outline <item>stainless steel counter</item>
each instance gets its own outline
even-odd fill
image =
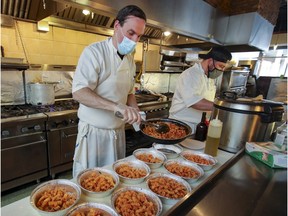
[[[205,215],[222,216],[228,216],[232,215],[243,216],[283,215],[287,215],[287,169],[273,169],[246,154],[242,150],[234,159],[234,160],[215,175],[210,177],[210,181],[197,190],[189,197],[169,210],[165,215],[178,215],[201,216]]]
[[[228,216],[232,215],[241,216],[255,216],[272,215],[281,216],[287,215],[287,169],[273,169],[260,162],[246,154],[242,151],[235,155],[220,150],[218,157],[219,165],[210,171],[206,172],[206,176],[203,180],[192,185],[193,189],[192,193],[173,206],[164,205],[162,216],[170,215],[175,216],[187,215],[192,216]],[[38,215],[29,204],[29,196],[23,199],[2,208],[2,216],[20,213],[24,216]],[[94,199],[90,201],[98,201],[105,204],[110,205],[110,198],[102,198],[98,200]],[[138,185],[145,187],[145,182]],[[87,201],[87,197],[82,196],[82,199]],[[159,168],[160,170],[164,168]]]

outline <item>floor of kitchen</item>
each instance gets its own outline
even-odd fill
[[[18,187],[14,189],[9,190],[2,193],[1,194],[1,207],[3,207],[9,204],[19,200],[28,196],[30,196],[31,193],[33,189],[37,187],[37,186],[45,181],[46,180],[42,180],[38,183],[35,181]],[[72,170],[70,170],[65,172],[57,174],[55,177],[55,179],[72,179]]]

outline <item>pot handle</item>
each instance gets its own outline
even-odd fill
[[[238,97],[236,92],[228,91],[223,91],[220,96],[221,98],[225,99],[229,99],[236,100]]]

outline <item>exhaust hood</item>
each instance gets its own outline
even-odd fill
[[[113,34],[113,27],[117,11],[125,5],[134,4],[142,8],[146,13],[148,19],[147,24],[143,38],[149,38],[151,44],[158,44],[162,43],[163,46],[178,48],[207,50],[214,45],[222,45],[226,47],[231,51],[253,51],[266,50],[269,48],[274,26],[257,13],[252,13],[230,16],[226,16],[217,9],[202,0],[144,0],[123,0],[119,1],[111,0],[2,0],[1,5],[1,19],[6,18],[2,15],[7,15],[21,19],[37,22],[45,20],[51,25],[70,28],[82,31],[93,32],[109,36]],[[163,37],[163,32],[167,30],[174,33],[167,37]],[[83,9],[87,9],[91,12],[89,16],[85,16],[82,12]]]

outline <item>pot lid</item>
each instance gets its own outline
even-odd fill
[[[231,98],[225,98],[217,97],[214,101],[214,107],[221,109],[223,109],[229,111],[235,111],[239,112],[240,111],[252,113],[265,113],[282,112],[283,114],[284,110],[283,103],[279,102],[276,102],[268,100],[263,99],[261,100],[253,100],[253,98],[237,98],[239,99]]]

